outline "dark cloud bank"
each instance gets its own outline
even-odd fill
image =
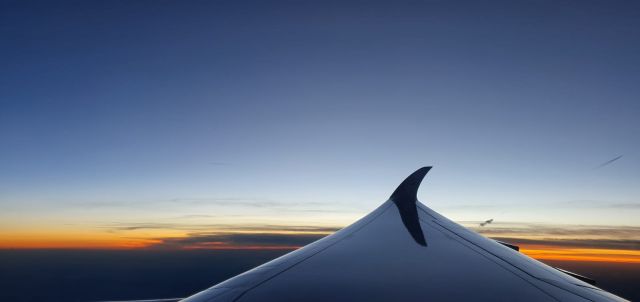
[[[91,301],[183,297],[210,286],[281,255],[290,250],[135,250],[115,251],[93,250],[0,250],[0,278],[3,282],[0,294],[0,301]],[[547,261],[552,265],[564,268],[596,279],[599,286],[630,300],[640,300],[640,292],[637,288],[637,281],[640,274],[640,264]],[[254,239],[249,236],[237,240],[254,243]]]
[[[0,280],[4,280],[0,294],[0,301],[93,301],[184,297],[291,251],[294,247],[306,245],[336,230],[332,227],[264,225],[225,229],[220,226],[218,232],[203,231],[211,225],[204,225],[182,238],[159,238],[145,249],[127,250],[0,250]],[[597,280],[599,286],[616,294],[631,300],[640,300],[640,291],[637,287],[640,264],[622,263],[544,261],[554,266],[564,268]],[[592,247],[622,249],[638,249],[638,240],[574,239],[516,239],[512,237],[499,238],[518,244],[560,245],[570,247]],[[175,228],[170,224],[142,224],[110,226],[110,231],[123,232],[140,229]],[[609,228],[578,227],[570,235],[598,234]],[[550,227],[540,231],[550,236],[566,235],[566,230]],[[515,235],[521,228],[505,231],[488,232],[495,238],[502,234]],[[619,228],[618,232],[622,235],[635,232],[636,228]]]
[[[0,280],[4,280],[0,294],[0,301],[92,301],[184,297],[286,253],[298,246],[303,246],[336,231],[334,227],[262,225],[235,227],[206,225],[186,226],[167,224],[140,223],[136,224],[116,224],[104,227],[109,231],[126,233],[133,230],[146,229],[180,229],[189,230],[188,236],[178,238],[157,238],[147,249],[113,251],[97,250],[0,250]],[[637,234],[638,228],[619,227],[615,228],[582,226],[569,228],[530,226],[548,238],[536,239],[518,239],[513,236],[532,234],[528,227],[518,226],[513,228],[483,229],[490,237],[522,245],[545,245],[618,249],[638,249],[640,242],[629,235]],[[636,286],[640,270],[640,264],[622,263],[544,261],[554,266],[564,268],[597,280],[599,286],[628,299],[640,300],[640,291]],[[631,237],[630,239],[579,239],[574,237],[603,235],[613,233],[620,237]],[[217,232],[205,231],[217,228]]]

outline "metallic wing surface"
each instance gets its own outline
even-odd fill
[[[518,252],[516,247],[489,239],[453,222],[417,201],[417,189],[431,167],[424,167],[411,174],[382,205],[355,223],[333,234],[182,300],[183,302],[326,301],[618,301],[627,301],[587,283],[589,279],[550,267]]]

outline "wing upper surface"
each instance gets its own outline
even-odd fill
[[[423,168],[408,177],[387,201],[378,208],[355,223],[331,235],[212,287],[184,300],[186,302],[237,301],[460,301],[468,300],[493,301],[626,301],[596,287],[571,277],[451,221],[420,203],[415,199],[415,191],[429,168]]]

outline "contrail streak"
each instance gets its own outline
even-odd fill
[[[594,168],[594,169],[598,169],[608,165],[620,159],[621,157],[622,159],[622,155],[621,155],[619,156],[618,156],[601,164]]]

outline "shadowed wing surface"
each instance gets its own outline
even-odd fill
[[[355,223],[333,234],[182,300],[184,302],[241,301],[462,301],[470,300],[491,301],[627,301],[526,256],[509,247],[480,235],[453,222],[417,201],[416,195],[420,183],[431,167],[424,167],[411,174],[382,205]]]

